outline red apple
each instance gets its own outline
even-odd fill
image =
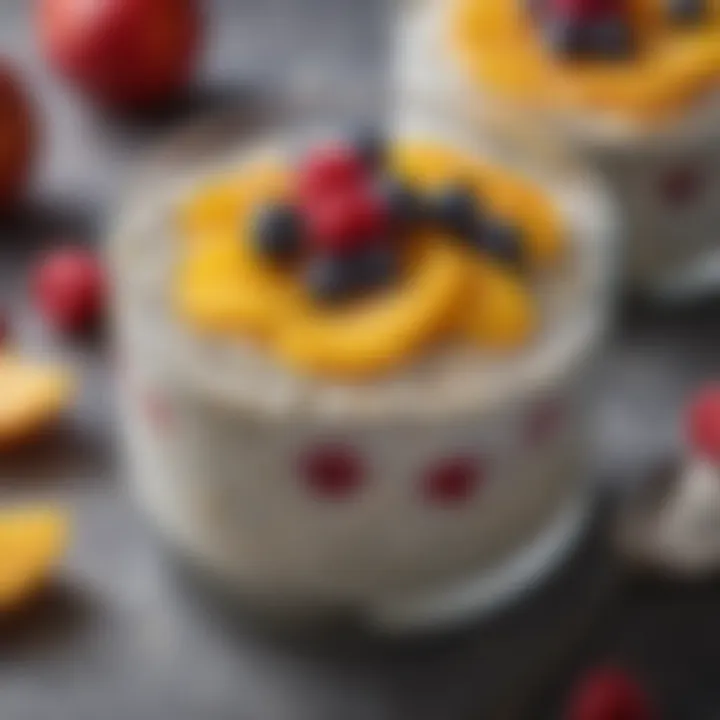
[[[199,47],[201,24],[198,0],[40,0],[38,26],[41,45],[52,67],[62,76],[101,103],[125,109],[134,109],[156,105],[181,91],[188,83],[194,71]]]
[[[0,59],[0,209],[6,208],[18,200],[24,192],[34,157],[35,143],[35,127],[33,114],[28,97],[21,83],[10,65]]]

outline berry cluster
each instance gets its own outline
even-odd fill
[[[471,246],[515,267],[522,265],[522,244],[519,232],[509,225],[490,219],[478,201],[474,190],[461,184],[450,184],[431,196],[420,193],[387,170],[387,148],[384,139],[375,133],[364,132],[350,141],[334,142],[316,147],[300,161],[291,200],[263,205],[254,218],[252,238],[256,251],[262,256],[282,265],[303,260],[305,279],[313,298],[329,302],[341,300],[389,285],[399,275],[401,242],[414,230],[435,227]]]
[[[711,0],[665,0],[666,5],[666,9],[671,20],[677,24],[690,25],[700,24],[708,15],[710,11]]]
[[[540,27],[544,38],[551,51],[564,57],[577,58],[587,58],[596,57],[612,60],[626,59],[633,54],[635,47],[634,37],[630,21],[628,0],[527,0],[530,12],[534,20]]]

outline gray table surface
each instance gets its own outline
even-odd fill
[[[0,460],[1,496],[55,497],[70,505],[76,517],[76,536],[59,585],[26,614],[0,629],[0,719],[5,720],[211,720],[231,717],[276,720],[345,720],[494,718],[499,696],[522,694],[523,662],[562,635],[574,610],[598,594],[592,588],[608,563],[601,547],[588,546],[556,583],[505,619],[446,638],[402,643],[371,642],[322,645],[271,640],[243,625],[220,620],[170,573],[143,522],[123,492],[114,458],[111,393],[105,353],[101,345],[69,343],[48,336],[28,310],[24,273],[33,256],[61,236],[100,238],[125,164],[169,128],[230,97],[251,99],[258,86],[305,90],[336,101],[355,113],[370,117],[384,108],[389,13],[379,0],[218,0],[206,3],[211,29],[202,91],[163,117],[137,122],[102,117],[54,82],[41,62],[32,33],[29,2],[0,0],[0,51],[15,58],[36,95],[46,137],[35,195],[25,213],[0,227],[0,300],[12,311],[18,335],[28,351],[68,359],[83,375],[81,397],[63,434],[24,454]],[[677,409],[689,388],[718,372],[720,361],[720,304],[711,302],[691,309],[625,311],[600,381],[597,420],[598,476],[612,483],[630,483],[675,445]],[[534,709],[536,718],[552,717],[553,693],[562,693],[574,670],[591,660],[613,657],[638,669],[672,708],[667,717],[711,718],[720,666],[719,586],[711,584],[686,588],[634,586],[612,609],[609,621],[560,672]],[[700,698],[701,710],[687,711],[688,698]]]

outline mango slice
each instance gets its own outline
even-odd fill
[[[202,234],[216,227],[228,229],[247,216],[258,203],[285,195],[288,191],[291,176],[290,169],[279,162],[280,161],[260,160],[249,166],[242,175],[229,175],[210,181],[181,207],[178,219],[181,231],[190,237],[198,233]]]
[[[66,546],[68,537],[68,521],[64,513],[57,509],[47,507],[18,507],[0,509],[0,613],[14,609],[38,590],[47,579]]]
[[[223,230],[214,234],[210,233],[196,244],[187,248],[177,274],[174,291],[176,305],[183,316],[197,326],[211,332],[229,333],[244,332],[257,337],[267,337],[285,316],[295,307],[302,290],[294,278],[272,267],[253,254],[248,242],[243,241],[241,234]]]
[[[525,344],[530,338],[537,325],[536,311],[532,298],[519,278],[493,262],[483,259],[476,259],[469,263],[471,269],[464,301],[458,306],[459,326],[464,335],[482,347],[494,350],[503,351],[515,349]]]
[[[461,180],[476,188],[478,193],[492,213],[519,226],[527,247],[530,264],[536,268],[543,268],[554,264],[562,254],[564,243],[562,220],[557,210],[544,193],[529,182],[500,168],[491,167],[469,159],[458,151],[439,144],[409,142],[396,144],[392,164],[399,175],[429,191],[446,183]]]
[[[288,364],[307,373],[356,379],[390,370],[415,356],[440,337],[458,331],[481,347],[500,349],[515,348],[530,336],[536,322],[532,300],[519,279],[495,264],[461,249],[458,240],[434,231],[423,231],[408,239],[403,276],[391,288],[350,304],[329,307],[314,302],[302,282],[300,268],[277,269],[255,253],[250,242],[253,208],[289,188],[288,173],[269,166],[246,168],[241,176],[209,185],[180,210],[184,241],[172,291],[173,302],[180,316],[201,332],[242,335],[258,339]],[[407,142],[394,145],[390,164],[396,173],[427,192],[458,179],[472,185],[495,216],[519,224],[528,247],[531,269],[552,265],[564,250],[561,220],[548,199],[531,184],[508,173],[481,165],[459,152],[440,145]]]
[[[73,394],[74,384],[69,374],[64,370],[56,367],[24,360],[14,356],[5,354],[0,356],[0,447],[13,444],[34,434],[52,423],[69,402]]]
[[[462,257],[454,250],[450,240],[437,238],[425,242],[413,259],[408,276],[396,287],[379,296],[357,305],[328,312],[320,307],[309,305],[280,330],[277,347],[279,354],[294,365],[325,375],[350,375],[355,377],[390,369],[436,338],[443,329],[449,327],[463,287],[466,270]]]

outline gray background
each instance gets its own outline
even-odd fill
[[[671,717],[711,719],[720,672],[719,589],[714,583],[678,589],[658,583],[633,583],[614,594],[614,568],[602,547],[602,525],[560,577],[532,599],[489,624],[448,637],[397,643],[342,638],[331,643],[271,639],[214,611],[171,572],[118,483],[112,438],[111,396],[105,351],[101,343],[65,343],[47,335],[28,311],[24,272],[32,256],[62,235],[99,240],[127,161],[172,127],[239,96],[249,111],[259,90],[315,93],[319,100],[370,118],[384,109],[389,13],[379,0],[218,0],[208,3],[209,38],[202,90],[164,115],[139,122],[105,117],[85,106],[50,78],[39,58],[30,23],[32,2],[0,0],[0,50],[16,59],[35,94],[45,136],[35,196],[25,212],[0,227],[0,296],[12,313],[20,340],[32,352],[67,358],[83,375],[82,396],[63,434],[16,456],[0,459],[1,494],[60,498],[75,510],[76,536],[59,584],[25,614],[0,623],[0,716],[1,720],[211,720],[225,718],[316,720],[552,717],[555,698],[563,694],[574,673],[589,662],[609,658],[631,666],[654,687]],[[720,303],[707,302],[700,306],[666,310],[627,305],[600,383],[597,419],[598,477],[615,486],[633,483],[675,444],[677,410],[689,388],[717,372],[720,359]],[[554,664],[546,653],[567,638],[578,610],[596,608],[607,610],[588,639],[567,662]],[[526,693],[530,709],[513,705]],[[528,694],[537,681],[540,694]]]

